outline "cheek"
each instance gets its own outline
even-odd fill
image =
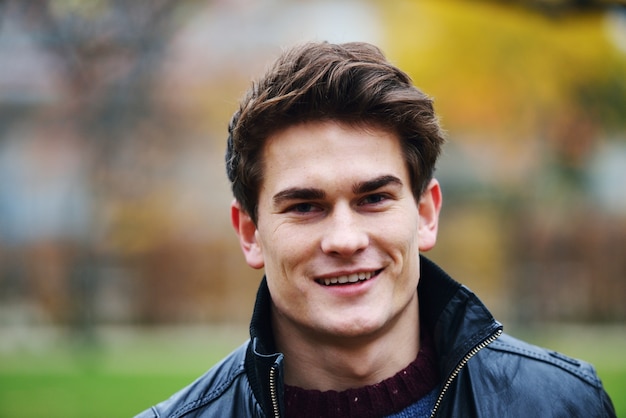
[[[418,223],[416,222],[397,221],[393,223],[381,234],[381,238],[385,241],[387,246],[394,249],[399,253],[406,255],[417,252],[419,244],[419,236]]]
[[[393,259],[396,266],[396,273],[405,281],[411,282],[418,279],[419,271],[419,241],[418,228],[416,223],[398,222],[381,235],[382,240],[380,244],[384,251]]]
[[[258,235],[260,247],[264,257],[266,274],[286,279],[293,274],[295,269],[305,265],[304,262],[311,253],[313,245],[313,241],[308,234],[303,234],[298,231],[284,227],[272,228],[270,233],[262,230]]]

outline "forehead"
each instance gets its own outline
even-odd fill
[[[334,121],[318,121],[297,124],[278,131],[269,136],[264,146],[262,154],[264,171],[262,187],[271,185],[275,187],[287,184],[292,186],[296,183],[334,180],[339,181],[349,177],[357,181],[380,175],[393,174],[404,181],[408,175],[400,141],[396,134],[384,129],[374,126],[346,124]]]
[[[334,120],[313,121],[301,122],[284,127],[270,133],[263,145],[261,154],[263,158],[271,156],[282,149],[297,147],[314,151],[322,142],[328,145],[339,148],[352,148],[374,142],[394,142],[394,145],[400,145],[399,137],[391,130],[378,125],[361,122],[352,123]],[[401,146],[393,150],[389,149],[388,152],[397,152],[402,155]]]

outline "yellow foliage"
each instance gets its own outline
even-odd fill
[[[421,1],[402,0],[391,2],[378,2],[388,37],[384,49],[391,60],[409,73],[419,87],[435,98],[437,108],[447,129],[480,132],[527,134],[538,127],[547,113],[571,100],[572,90],[604,70],[615,52],[605,34],[602,15],[598,13],[551,18],[528,9],[490,2],[443,1],[439,0]]]

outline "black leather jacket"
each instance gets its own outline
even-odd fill
[[[433,335],[441,373],[444,378],[432,417],[615,417],[612,404],[592,366],[584,362],[522,342],[502,333],[502,327],[472,292],[452,279],[435,264],[421,257],[421,276],[418,288],[422,326]],[[221,417],[283,417],[283,355],[275,350],[270,321],[270,296],[264,279],[259,290],[251,324],[251,339],[193,383],[163,402],[142,413],[137,417]]]

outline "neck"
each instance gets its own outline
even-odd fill
[[[323,391],[331,390],[340,391],[375,384],[394,375],[416,359],[420,347],[418,298],[417,293],[402,312],[379,331],[370,335],[346,337],[322,334],[309,330],[305,330],[273,312],[272,317],[277,348],[285,355],[285,383],[292,386]]]

